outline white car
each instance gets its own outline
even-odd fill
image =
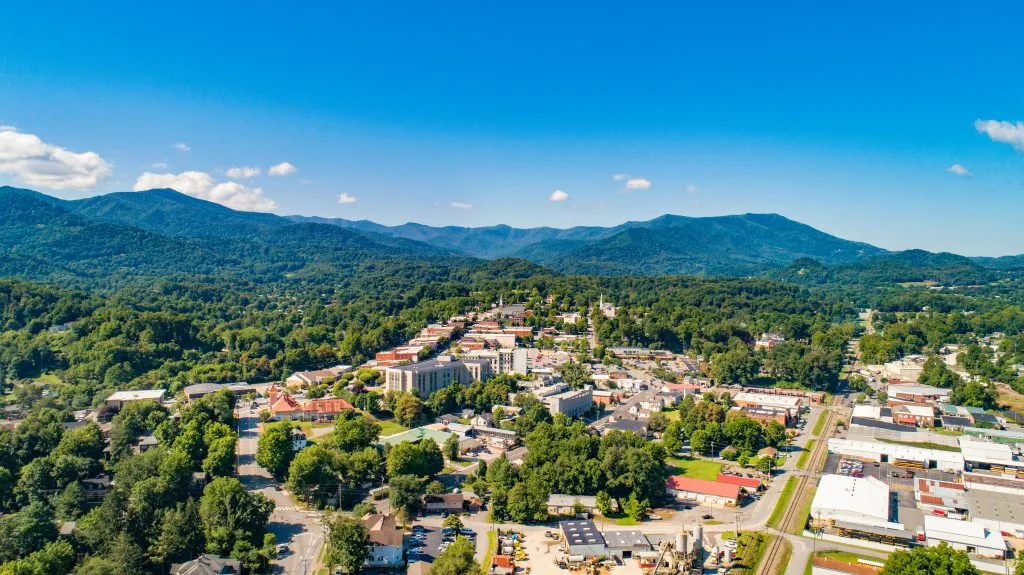
[[[726,540],[724,544],[725,547],[732,549],[736,549],[738,545],[736,541],[734,540]]]

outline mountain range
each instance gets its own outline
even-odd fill
[[[435,227],[412,223],[391,227],[367,221],[243,212],[167,189],[114,193],[78,200],[64,200],[29,190],[0,186],[0,274],[61,281],[85,281],[159,274],[226,275],[258,281],[336,273],[346,277],[368,266],[376,271],[388,266],[450,269],[464,265],[484,265],[486,260],[517,257],[561,273],[611,275],[764,275],[801,283],[823,283],[849,280],[851,275],[866,273],[883,281],[987,281],[1008,270],[1024,267],[1024,256],[972,259],[952,254],[934,254],[920,250],[891,252],[869,244],[842,239],[777,214],[749,214],[699,218],[671,215],[609,227],[517,228],[503,225],[484,227]]]

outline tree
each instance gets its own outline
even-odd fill
[[[408,442],[402,442],[392,447],[387,456],[387,472],[391,476],[411,474],[422,477],[432,477],[441,471],[445,465],[442,453],[434,441],[427,439],[416,443]]]
[[[338,416],[335,421],[334,431],[324,439],[324,444],[342,451],[358,451],[373,445],[379,437],[381,430],[381,426],[366,416],[352,411],[347,411]]]
[[[75,551],[69,542],[61,540],[48,543],[41,549],[32,553],[21,559],[4,564],[0,569],[0,575],[46,575],[60,573],[68,573],[75,564]]]
[[[79,518],[84,510],[86,503],[86,498],[84,490],[79,483],[76,481],[71,483],[59,494],[54,498],[53,502],[55,518],[59,521],[73,521]]]
[[[765,474],[770,474],[773,468],[776,467],[774,457],[768,456],[764,456],[759,459],[756,464],[755,468],[759,471]]]
[[[562,380],[572,389],[578,389],[588,384],[591,380],[589,371],[581,364],[571,360],[562,366],[561,371]]]
[[[760,361],[746,345],[732,347],[727,352],[712,354],[711,359],[711,373],[718,384],[737,383],[743,385],[747,385],[757,378],[760,368]]]
[[[955,550],[944,543],[934,547],[916,547],[911,550],[896,550],[890,554],[880,575],[916,575],[920,574],[937,575],[980,575],[979,570],[971,563],[967,553]]]
[[[641,500],[637,498],[635,491],[629,498],[623,506],[623,510],[625,514],[635,521],[640,521],[649,513],[650,509],[649,501],[645,499]]]
[[[341,463],[340,454],[321,445],[312,445],[297,453],[289,468],[287,485],[290,490],[304,500],[310,501],[320,505],[324,503],[328,497],[334,494],[334,487],[339,481]]]
[[[549,495],[543,487],[535,482],[519,482],[508,493],[505,511],[509,518],[519,523],[547,521],[548,516],[546,503]]]
[[[463,523],[460,517],[456,514],[450,514],[442,521],[442,527],[456,529],[457,531],[463,529]]]
[[[117,563],[112,560],[102,556],[94,555],[84,559],[74,571],[74,575],[109,575],[113,573],[117,573],[118,567]]]
[[[411,427],[418,422],[424,411],[424,403],[418,396],[405,392],[400,392],[394,400],[392,413],[396,422],[407,427]]]
[[[449,461],[457,461],[459,458],[459,442],[456,434],[451,434],[445,442],[442,450],[445,457],[447,457]]]
[[[232,475],[234,469],[236,442],[236,438],[233,434],[228,436],[217,438],[210,444],[207,455],[202,464],[202,469],[212,477],[224,477]]]
[[[431,480],[426,486],[425,493],[432,495],[440,495],[446,493],[446,489],[444,485],[440,481],[436,480]]]
[[[274,503],[262,494],[249,492],[239,480],[225,477],[215,479],[206,486],[200,502],[199,513],[208,548],[212,552],[227,556],[233,549],[237,541],[246,540],[254,545],[261,540],[269,517],[274,507]]]
[[[431,575],[480,575],[481,571],[480,565],[474,560],[475,546],[467,538],[459,537],[450,546],[438,555],[431,568]]]
[[[56,538],[58,533],[51,509],[44,501],[34,500],[16,513],[0,517],[0,562],[10,561],[27,555],[42,548],[47,542]]]
[[[604,491],[598,491],[596,498],[596,505],[600,513],[606,516],[612,512],[612,501],[610,495]]]
[[[674,420],[668,424],[662,436],[662,443],[668,453],[673,454],[679,451],[682,447],[682,435],[683,429],[680,420]]]
[[[194,499],[189,498],[185,503],[169,509],[164,512],[160,527],[160,532],[150,550],[150,554],[157,563],[169,563],[182,562],[193,558],[202,551],[204,544],[202,527],[200,523],[198,507]]]
[[[413,475],[400,475],[391,477],[388,485],[389,491],[389,499],[392,508],[400,511],[409,516],[419,507],[424,491],[423,480]]]
[[[370,542],[368,530],[359,520],[338,514],[324,520],[327,531],[325,556],[324,561],[329,567],[340,566],[346,573],[355,573],[362,567],[368,557]]]
[[[773,420],[767,423],[764,427],[764,439],[766,444],[771,447],[778,449],[786,442],[786,427],[777,421]]]
[[[293,441],[291,433],[294,425],[289,421],[283,421],[265,426],[264,431],[259,437],[256,455],[256,462],[269,471],[278,479],[283,479],[288,471],[295,454]]]

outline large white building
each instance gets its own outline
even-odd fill
[[[504,348],[495,350],[488,349],[480,350],[470,350],[465,353],[464,358],[472,360],[485,360],[489,363],[491,373],[498,374],[516,374],[525,375],[528,371],[528,361],[527,348]]]
[[[920,465],[925,468],[936,468],[943,471],[954,472],[962,472],[964,468],[964,457],[961,453],[941,450],[921,448],[905,445],[886,443],[880,442],[832,438],[827,441],[829,452],[869,461],[903,462]]]
[[[440,356],[435,359],[402,366],[388,367],[385,372],[385,384],[388,391],[417,391],[424,399],[431,393],[455,383],[467,385],[476,380],[484,381],[490,377],[490,364],[485,360],[456,360],[450,356]]]
[[[568,391],[545,397],[542,400],[548,408],[552,415],[560,413],[570,417],[578,417],[590,409],[594,403],[591,388],[588,386],[581,389]]]
[[[982,557],[995,558],[1004,558],[1007,550],[1006,542],[998,531],[991,530],[977,523],[929,515],[924,515],[924,527],[927,546],[937,546],[944,542],[955,549],[975,554]]]
[[[112,394],[105,399],[105,404],[116,409],[120,409],[124,404],[136,401],[148,401],[162,402],[166,394],[166,390],[162,389],[149,389],[147,390],[139,390],[119,391]]]
[[[849,476],[827,474],[822,476],[811,506],[811,516],[813,520],[830,523],[840,522],[878,528],[904,529],[902,525],[890,521],[890,492],[887,484],[871,476],[860,478]]]

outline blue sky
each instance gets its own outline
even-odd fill
[[[1020,74],[1024,53],[1014,27],[1024,16],[1020,2],[962,3],[929,2],[793,3],[509,3],[466,2],[318,3],[57,3],[8,2],[0,8],[0,123],[18,130],[0,133],[0,180],[69,198],[169,184],[236,207],[397,223],[535,226],[606,225],[672,213],[697,216],[773,211],[844,237],[895,249],[915,247],[974,255],[1024,253],[1020,222],[1024,204],[1024,75]]]

